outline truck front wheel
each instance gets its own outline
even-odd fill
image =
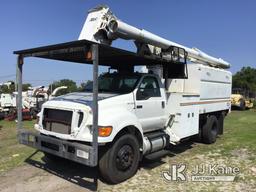
[[[133,176],[136,172],[138,168],[140,156],[139,144],[137,139],[134,135],[130,134],[124,134],[115,141],[112,145],[108,146],[108,148],[103,152],[102,150],[101,153],[102,153],[99,162],[99,167],[101,175],[107,182],[115,184],[115,183],[119,183]]]

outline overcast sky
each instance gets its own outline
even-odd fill
[[[243,66],[249,66],[256,67],[256,62],[254,57],[256,56],[256,1],[252,0],[197,0],[189,1],[185,0],[153,1],[148,0],[110,1],[86,0],[1,0],[0,7],[0,83],[8,80],[15,79],[15,72],[16,56],[11,53],[16,50],[76,40],[81,30],[89,9],[99,4],[104,4],[108,5],[116,16],[122,20],[134,26],[148,30],[165,38],[189,47],[196,47],[213,56],[220,57],[232,64],[231,70],[233,73],[239,70]],[[66,78],[72,79],[79,83],[92,78],[92,69],[90,66],[78,64],[72,66],[68,63],[41,59],[26,59],[24,69],[24,78],[25,82],[30,82],[34,85],[48,85],[51,81]],[[133,43],[125,41],[114,42],[114,46],[135,51]]]

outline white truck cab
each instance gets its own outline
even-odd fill
[[[142,137],[144,133],[154,131],[159,129],[163,129],[168,118],[168,114],[166,112],[166,93],[163,85],[158,76],[153,74],[145,74],[135,72],[137,73],[108,73],[104,74],[99,77],[99,118],[98,123],[102,128],[107,127],[110,129],[108,135],[99,135],[98,143],[103,143],[112,142],[116,135],[124,128],[129,126],[133,126],[137,128]],[[64,139],[77,140],[88,142],[92,142],[92,136],[89,128],[92,126],[92,110],[91,106],[92,98],[92,88],[91,84],[88,84],[84,92],[76,93],[72,93],[55,98],[44,103],[41,111],[38,116],[40,121],[34,127],[43,134],[57,136]]]

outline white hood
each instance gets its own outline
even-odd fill
[[[85,104],[89,106],[92,106],[93,97],[93,93],[85,92],[73,92],[75,93],[71,93],[64,95],[59,96],[51,100],[58,101],[69,101],[79,103]],[[98,96],[98,101],[117,95],[118,94],[104,93],[99,93]]]

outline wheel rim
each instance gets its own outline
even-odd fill
[[[116,165],[117,169],[121,171],[125,171],[131,167],[133,163],[134,157],[134,152],[131,146],[129,145],[125,145],[121,147],[118,152],[116,158]]]

